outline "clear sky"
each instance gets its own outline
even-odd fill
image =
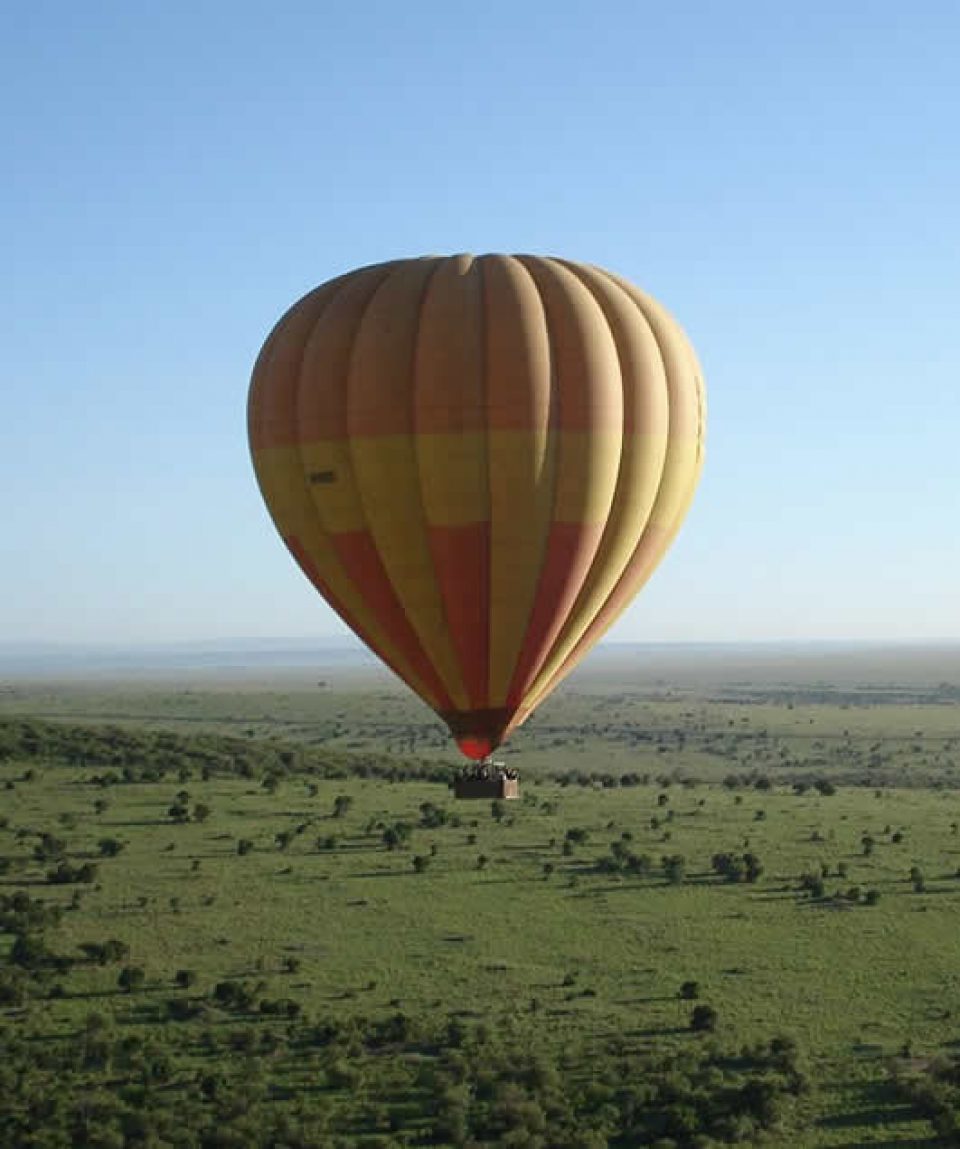
[[[671,554],[610,637],[622,640],[960,637],[960,11],[954,0],[583,2],[242,3],[70,3],[39,0],[0,8],[0,294],[0,639],[115,642],[328,634],[342,630],[288,558],[261,504],[246,448],[245,405],[250,366],[278,314],[311,286],[357,265],[407,254],[528,250],[598,263],[629,277],[667,304],[689,333],[704,365],[709,399],[707,463],[695,506]]]

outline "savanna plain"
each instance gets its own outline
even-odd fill
[[[84,674],[0,678],[0,1146],[335,1146],[709,1147],[723,1145],[928,1147],[960,1142],[960,647],[614,648],[598,652],[511,741],[502,758],[521,771],[521,800],[456,802],[448,785],[459,765],[441,724],[392,680],[362,665]]]

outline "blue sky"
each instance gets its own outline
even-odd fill
[[[245,401],[250,369],[263,337],[286,306],[310,287],[350,267],[405,254],[531,250],[595,262],[630,277],[665,303],[685,326],[704,363],[709,399],[708,462],[694,508],[673,551],[610,637],[623,640],[960,637],[960,89],[960,7],[953,3],[553,2],[302,4],[5,4],[0,15],[0,129],[3,141],[0,379],[0,639],[122,642],[337,633],[341,629],[287,557],[260,503],[245,443]]]

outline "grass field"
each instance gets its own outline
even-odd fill
[[[7,1010],[7,1024],[50,1035],[80,1033],[94,1010],[113,1024],[149,1034],[171,1029],[162,1009],[179,969],[192,971],[194,999],[208,998],[224,980],[257,981],[260,998],[295,1001],[306,1016],[346,1023],[354,1017],[468,1018],[556,1057],[609,1040],[652,1053],[681,1052],[704,1040],[689,1030],[694,1001],[680,1001],[680,985],[694,981],[717,1017],[714,1039],[736,1050],[784,1034],[796,1039],[813,1085],[764,1143],[779,1146],[949,1145],[890,1082],[891,1063],[923,1065],[960,1038],[960,761],[958,707],[944,688],[949,666],[898,689],[892,672],[879,698],[877,684],[739,680],[733,683],[585,681],[561,695],[516,743],[525,798],[498,811],[488,803],[454,803],[442,784],[316,777],[294,770],[272,779],[172,769],[160,780],[101,786],[92,767],[13,757],[0,764],[2,895],[19,891],[65,906],[62,918],[43,934],[56,954],[80,954],[85,943],[117,938],[128,950],[123,963],[144,970],[143,984],[123,993],[116,965],[77,961],[59,976],[56,992]],[[448,757],[437,728],[398,692],[379,683],[319,688],[305,681],[270,690],[263,684],[9,684],[0,698],[0,716],[211,733],[340,750]],[[36,856],[44,832],[59,839],[61,857],[98,866],[90,884],[49,884],[52,857]],[[755,881],[724,881],[713,861],[718,854],[753,855],[763,870]],[[413,1127],[380,1134],[383,1143],[418,1144]],[[410,829],[399,849],[387,848],[383,832],[399,823]],[[101,856],[104,838],[121,843],[116,856]],[[643,859],[632,872],[618,863],[626,854]],[[801,889],[802,874],[823,883],[820,890]]]

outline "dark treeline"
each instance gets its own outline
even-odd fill
[[[123,782],[156,782],[172,774],[185,779],[195,774],[206,778],[218,775],[255,778],[305,774],[320,778],[372,777],[388,781],[412,780],[448,783],[451,769],[440,762],[356,752],[343,752],[291,742],[244,739],[211,733],[182,734],[166,731],[134,729],[108,725],[51,722],[22,718],[0,718],[0,760],[40,760],[103,771],[98,780],[107,785]]]
[[[189,777],[231,776],[262,780],[268,787],[288,775],[308,775],[319,779],[374,778],[391,782],[417,781],[450,785],[452,766],[442,761],[357,750],[346,751],[281,739],[259,740],[212,733],[181,733],[95,724],[55,722],[16,717],[0,719],[0,761],[47,761],[91,769],[93,781],[105,786],[127,782],[156,782],[174,776],[185,782]],[[902,763],[881,763],[877,746],[862,755],[841,746],[837,762],[821,757],[799,768],[795,762],[781,762],[731,771],[721,779],[726,788],[767,790],[774,786],[790,786],[800,795],[812,788],[829,795],[837,782],[858,787],[925,786],[952,788],[960,786],[960,776],[950,762],[932,772],[919,764],[906,769]],[[538,777],[561,785],[600,789],[641,786],[696,786],[704,781],[683,768],[655,771],[601,771],[585,769],[540,772]],[[731,743],[701,748],[741,766],[736,753],[739,743],[750,737],[765,743],[769,737],[762,731],[751,736],[740,732],[726,736]],[[682,751],[684,739],[680,733],[674,751]],[[570,732],[575,743],[583,734]]]
[[[905,687],[901,686],[873,687],[864,686],[850,689],[822,686],[763,688],[728,687],[707,700],[719,704],[741,703],[746,705],[769,704],[796,706],[806,705],[839,706],[845,709],[861,707],[936,705],[953,705],[960,701],[960,684],[942,682],[934,686]]]

